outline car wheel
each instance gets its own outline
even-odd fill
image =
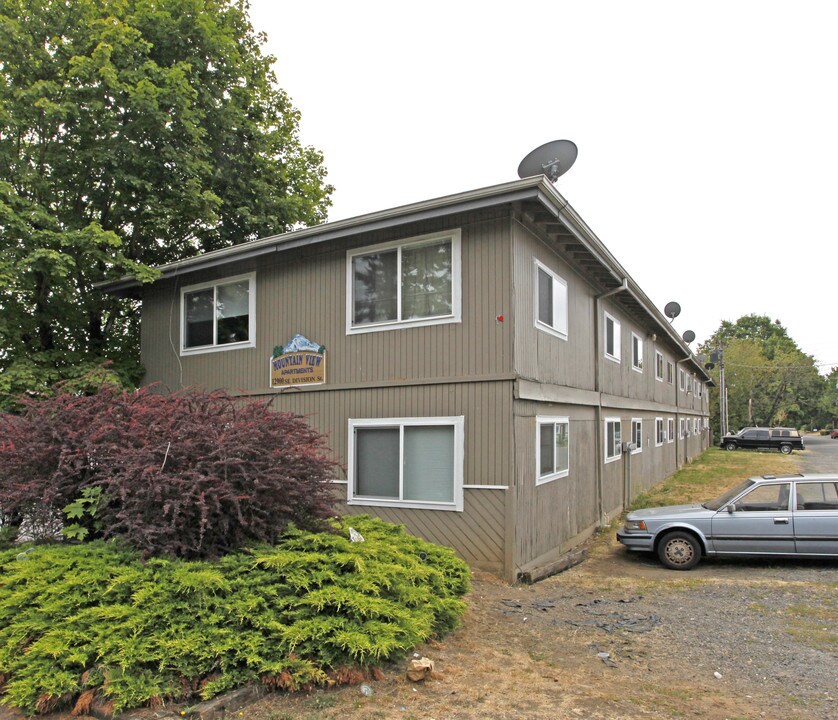
[[[725,444],[725,450],[730,451],[737,450],[737,446],[734,442],[730,442]]]
[[[782,444],[780,447],[780,452],[784,454],[790,454],[792,451],[792,447],[788,444]]]
[[[674,531],[665,535],[660,542],[657,550],[659,558],[663,565],[671,569],[680,570],[689,570],[696,566],[701,558],[701,547],[697,539],[689,533],[681,531]]]

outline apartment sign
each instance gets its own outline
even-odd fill
[[[325,384],[326,380],[326,352],[324,347],[312,342],[303,336],[298,334],[286,346],[275,346],[270,362],[270,388],[277,389],[294,386]]]

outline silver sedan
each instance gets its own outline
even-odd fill
[[[655,552],[666,567],[679,570],[690,570],[705,556],[735,555],[740,556],[767,555],[821,557],[838,557],[838,475],[828,474],[769,476],[749,478],[709,503],[641,509],[628,513],[623,529],[617,532],[617,539],[630,550]]]

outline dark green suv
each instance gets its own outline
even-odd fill
[[[720,447],[727,450],[746,449],[771,449],[778,450],[784,454],[790,454],[793,449],[804,450],[803,441],[797,429],[777,427],[773,428],[747,427],[732,435],[725,435],[720,442]]]

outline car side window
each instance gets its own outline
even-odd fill
[[[757,487],[736,501],[734,510],[747,512],[768,511],[784,511],[789,509],[789,501],[790,483],[763,485]]]
[[[757,437],[757,431],[755,430],[750,430],[745,432],[742,434],[743,439],[756,439]]]
[[[797,503],[797,510],[802,511],[833,510],[838,510],[838,482],[823,482],[821,483],[799,483],[796,485]]]

